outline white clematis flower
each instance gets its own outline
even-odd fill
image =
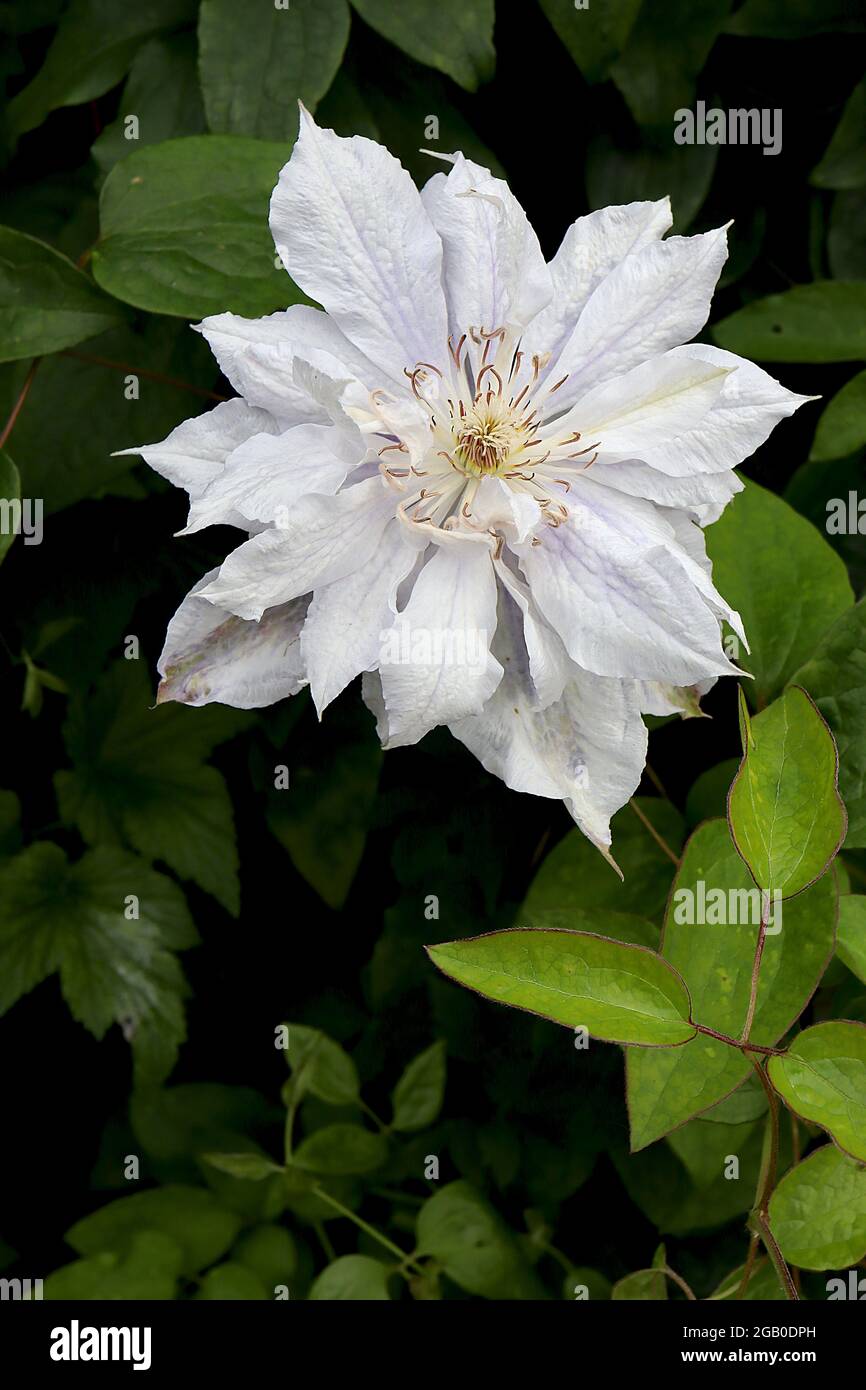
[[[610,820],[640,782],[647,745],[642,713],[697,712],[697,700],[718,676],[736,671],[722,648],[722,618],[745,640],[739,618],[714,589],[701,531],[741,487],[733,471],[802,400],[732,353],[688,341],[702,328],[726,253],[726,230],[662,240],[672,222],[668,200],[613,207],[577,219],[550,264],[507,184],[459,154],[419,192],[389,151],[365,138],[340,139],[303,112],[299,140],[272,196],[270,228],[292,278],[324,311],[298,305],[258,321],[221,313],[200,326],[238,397],[178,427],[164,442],[133,451],[191,496],[187,533],[217,522],[244,528],[250,537],[195,587],[172,620],[160,662],[160,699],[260,707],[309,685],[319,714],[359,672],[385,746],[408,745],[443,723],[510,788],[565,801],[579,827],[607,855]]]

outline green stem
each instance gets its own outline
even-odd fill
[[[632,809],[658,845],[676,867],[680,868],[680,859],[671,848],[651,823],[637,804],[633,797],[629,803]]]
[[[789,1300],[799,1301],[799,1295],[789,1269],[770,1229],[768,1212],[770,1198],[776,1184],[779,1153],[779,1099],[762,1064],[750,1057],[753,1066],[765,1091],[769,1106],[768,1120],[759,1179],[759,1192],[752,1215],[758,1230]]]
[[[692,1026],[699,1032],[713,1038],[748,1054],[753,1053],[770,1056],[777,1056],[786,1055],[786,1050],[759,1045],[751,1042],[744,1042],[704,1025],[693,1022]]]
[[[379,1243],[398,1259],[401,1269],[413,1264],[418,1273],[425,1272],[413,1253],[406,1252],[316,1183],[312,1189],[313,1193],[355,1224],[368,1235]]]

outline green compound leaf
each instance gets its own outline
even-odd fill
[[[108,1250],[122,1257],[132,1248],[139,1231],[158,1231],[170,1237],[181,1247],[183,1259],[182,1270],[190,1278],[217,1260],[229,1249],[240,1230],[241,1218],[221,1205],[210,1193],[200,1188],[178,1185],[163,1187],[123,1197],[109,1203],[78,1222],[66,1233],[65,1240],[81,1255],[94,1255]]]
[[[724,349],[762,361],[781,362],[842,362],[866,359],[866,284],[853,280],[847,282],[832,280],[797,286],[785,292],[754,301],[714,326],[712,333],[714,341]]]
[[[291,0],[291,5],[276,7],[272,0],[248,0],[241,6],[234,0],[203,0],[198,23],[201,85],[209,127],[215,133],[254,136],[262,139],[294,141],[298,131],[299,99],[312,110],[330,86],[340,64],[349,34],[350,16],[347,0]]]
[[[404,0],[398,5],[391,0],[352,0],[353,7],[367,24],[414,59],[441,71],[467,90],[472,91],[492,77],[495,64],[495,51],[493,46],[494,0],[437,0],[434,17],[427,0]]]
[[[434,964],[448,977],[490,999],[570,1027],[583,1026],[599,1040],[653,1047],[678,1045],[694,1037],[687,990],[677,972],[651,950],[587,933],[541,928],[516,928],[425,948]]]
[[[725,822],[717,819],[700,826],[688,843],[668,907],[662,942],[662,955],[683,977],[692,999],[692,1018],[728,1036],[739,1037],[746,1019],[761,906],[760,894],[732,843]],[[737,1049],[702,1034],[683,1047],[668,1051],[628,1051],[626,1062],[628,1104],[633,1152],[648,1145],[723,1099],[752,1073],[752,1067]],[[785,903],[781,918],[776,907],[763,954],[752,1040],[762,1046],[774,1046],[802,1011],[814,991],[834,950],[837,891],[832,876],[827,874],[797,898]]]
[[[866,1162],[866,1025],[847,1021],[829,1021],[814,1026],[799,1034],[785,1055],[770,1058],[768,1069],[773,1084],[790,1108],[803,1118],[824,1128],[841,1148],[853,1158]]]
[[[769,1208],[770,1229],[787,1261],[800,1268],[812,1270],[840,1269],[855,1265],[866,1255],[866,1168],[847,1157],[834,1145],[828,1144],[816,1151],[784,1176],[770,1199]]]
[[[846,805],[849,819],[846,848],[866,848],[866,599],[841,615],[808,659],[792,678],[811,695],[834,735],[840,758],[840,790]]]
[[[392,1098],[393,1111],[392,1128],[402,1132],[410,1132],[424,1128],[436,1120],[442,1107],[446,1076],[446,1044],[441,1040],[434,1043],[410,1062],[397,1083]]]
[[[852,606],[853,594],[844,563],[817,529],[781,498],[749,481],[718,521],[707,530],[707,552],[713,564],[713,580],[742,618],[752,653],[738,656],[739,664],[753,675],[746,692],[751,703],[765,704],[779,692],[801,664],[808,659],[834,619]]]
[[[457,1181],[447,1185],[425,1202],[418,1215],[416,1255],[430,1256],[440,1264],[447,1276],[467,1292],[483,1298],[498,1300],[537,1300],[545,1298],[544,1290],[514,1236],[493,1208],[467,1181]]]
[[[308,1295],[309,1301],[390,1301],[387,1284],[388,1280],[388,1268],[381,1262],[366,1255],[345,1255],[333,1261],[315,1280]]]
[[[856,895],[850,895],[839,898],[839,917],[837,929],[837,954],[842,961],[862,982],[866,984],[866,896]]]
[[[0,363],[53,353],[72,346],[118,325],[125,317],[124,312],[95,286],[90,279],[60,252],[33,237],[6,227],[0,227]]]
[[[268,226],[268,203],[280,169],[290,156],[292,146],[234,135],[189,136],[138,150],[111,169],[100,197],[100,238],[91,258],[96,282],[111,295],[141,309],[193,320],[227,310],[247,316],[261,316],[296,302],[307,302],[277,260]]]
[[[814,703],[800,687],[793,687],[750,721],[750,734],[744,741],[744,756],[728,796],[728,816],[734,842],[761,890],[791,898],[823,874],[844,840],[848,816],[838,791],[838,756],[830,730]],[[742,716],[749,720],[741,691]]]

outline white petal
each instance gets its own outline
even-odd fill
[[[495,630],[497,591],[490,546],[466,540],[461,544],[437,546],[415,582],[408,604],[383,639],[380,669],[391,747],[417,742],[430,729],[479,711],[502,677],[502,668],[488,650]]]
[[[716,683],[715,678],[710,678],[690,686],[677,687],[656,682],[635,682],[636,697],[641,711],[659,717],[680,714],[685,718],[699,717],[703,715],[700,705],[700,700]]]
[[[178,426],[160,443],[121,450],[119,454],[140,454],[154,470],[173,484],[185,488],[193,502],[199,499],[210,484],[222,471],[228,456],[245,441],[262,433],[278,433],[279,425],[266,411],[249,407],[244,401],[232,399],[221,403],[205,414],[187,420]]]
[[[315,705],[319,715],[356,675],[376,667],[382,648],[383,632],[393,625],[398,587],[417,561],[417,550],[406,542],[402,528],[393,520],[386,528],[374,553],[358,570],[315,591],[301,639],[301,648]]]
[[[536,236],[522,208],[503,180],[493,177],[488,170],[457,154],[449,174],[438,173],[423,187],[422,202],[443,243],[443,274],[450,332],[457,338],[471,327],[493,331],[506,325],[523,327],[549,302],[554,286]]]
[[[233,517],[239,516],[251,522],[279,522],[300,498],[310,493],[334,495],[343,483],[349,470],[363,459],[364,447],[359,434],[357,446],[332,425],[298,425],[280,435],[259,434],[244,443],[228,457],[224,470],[208,487],[201,498],[192,505],[185,535],[210,525],[231,523]]]
[[[353,573],[372,555],[394,510],[394,497],[385,489],[378,475],[352,486],[332,498],[313,494],[300,498],[284,526],[265,531],[231,553],[222,566],[217,578],[202,593],[202,597],[241,617],[258,619],[264,611]]]
[[[216,569],[202,579],[187,596],[171,620],[158,664],[161,679],[156,702],[177,701],[196,706],[217,702],[244,709],[263,707],[296,693],[306,682],[298,641],[309,601],[304,597],[268,611],[259,622],[248,622],[226,613],[197,595],[217,575]]]
[[[743,484],[735,472],[728,470],[714,474],[703,473],[693,476],[673,477],[650,466],[642,459],[622,460],[599,460],[593,467],[594,480],[631,496],[644,498],[664,507],[688,509],[705,526],[716,520],[730,500],[743,489]]]
[[[573,675],[575,669],[557,633],[546,624],[532,601],[529,589],[510,569],[503,559],[494,561],[498,578],[523,615],[523,640],[529,663],[529,674],[534,690],[533,707],[542,709],[560,699],[566,684]]]
[[[442,247],[409,174],[385,148],[359,135],[346,139],[319,128],[304,110],[299,135],[288,164],[283,168],[271,200],[270,225],[277,249],[292,278],[311,298],[320,303],[355,346],[399,381],[403,368],[445,353],[447,336],[445,306],[441,288]]]
[[[579,218],[569,227],[557,252],[549,266],[553,281],[553,298],[532,323],[526,341],[528,353],[549,353],[556,359],[591,294],[606,276],[627,256],[658,240],[671,228],[672,217],[669,197],[655,202],[638,202],[601,209]]]
[[[549,374],[555,380],[568,371],[569,377],[558,393],[562,406],[570,405],[594,386],[622,374],[650,358],[694,337],[706,322],[715,286],[727,255],[725,227],[699,236],[670,238],[662,242],[654,242],[624,259],[594,290]]]
[[[468,507],[467,520],[481,528],[504,534],[511,541],[522,542],[535,532],[541,518],[541,509],[539,503],[527,493],[518,493],[501,478],[485,477],[481,481]]]

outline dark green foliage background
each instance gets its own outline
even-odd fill
[[[333,1255],[378,1251],[346,1218],[311,1224],[303,1200],[283,1212],[261,1185],[219,1178],[197,1155],[242,1132],[281,1162],[285,1055],[274,1047],[274,1028],[285,1019],[321,1029],[352,1053],[368,1107],[387,1119],[393,1086],[409,1061],[439,1038],[447,1044],[447,1085],[440,1117],[418,1135],[393,1136],[388,1168],[339,1192],[389,1239],[409,1251],[416,1212],[438,1185],[422,1180],[425,1154],[440,1156],[441,1183],[468,1179],[519,1241],[517,1254],[497,1227],[489,1278],[441,1276],[440,1297],[562,1297],[590,1266],[611,1283],[649,1264],[662,1238],[670,1260],[704,1297],[745,1257],[743,1214],[681,1224],[695,1193],[665,1140],[630,1159],[621,1051],[598,1043],[579,1054],[566,1031],[482,1003],[435,975],[421,946],[513,923],[542,862],[572,828],[561,806],[509,793],[443,731],[383,759],[355,687],[318,724],[307,696],[251,716],[148,709],[163,632],[182,595],[236,543],[228,529],[172,540],[184,521],[184,497],[117,449],[154,440],[230,391],[188,321],[223,307],[257,314],[297,296],[287,278],[266,264],[267,171],[288,159],[301,95],[328,125],[381,138],[422,181],[437,167],[418,153],[430,114],[440,119],[439,149],[458,148],[506,173],[550,255],[572,219],[594,207],[672,192],[676,233],[733,220],[730,254],[709,327],[765,297],[831,279],[852,286],[826,318],[810,308],[805,336],[780,302],[777,358],[749,322],[717,340],[760,360],[790,388],[823,397],[783,423],[743,470],[819,528],[815,543],[841,556],[858,599],[866,579],[863,535],[825,535],[827,500],[862,486],[866,391],[813,443],[826,403],[862,370],[866,261],[866,162],[862,95],[829,159],[822,161],[864,71],[864,21],[857,5],[816,0],[595,0],[581,13],[566,0],[497,4],[493,47],[487,35],[494,0],[375,2],[304,4],[308,51],[281,50],[281,14],[267,1],[196,1],[8,0],[0,6],[5,91],[3,224],[60,250],[105,288],[112,329],[42,358],[21,401],[32,362],[13,351],[0,369],[0,423],[22,402],[7,443],[26,497],[45,498],[44,544],[13,543],[3,562],[4,854],[50,840],[75,861],[92,847],[155,864],[184,923],[173,940],[188,988],[176,1063],[137,1043],[136,1067],[120,1026],[82,1028],[66,979],[3,985],[2,1272],[41,1278],[75,1257],[63,1235],[79,1219],[118,1197],[171,1181],[215,1186],[218,1201],[250,1223],[274,1218],[292,1233],[291,1298],[302,1297]],[[116,260],[105,175],[179,137],[260,139],[242,229],[215,285],[201,276],[182,302],[155,285],[137,251]],[[658,724],[649,757],[676,809],[661,804],[649,780],[640,788],[674,842],[696,778],[740,753],[733,682],[722,683],[706,702],[713,719]],[[627,884],[621,890],[598,859],[586,872],[574,836],[557,853],[574,871],[563,908],[620,908],[660,922],[672,869],[627,808],[618,819]],[[783,150],[675,146],[672,114],[699,96],[712,106],[782,109]],[[250,1089],[180,1093],[180,1107],[204,1106],[202,1129],[169,1162],[144,1145],[141,1114],[161,1103],[156,1084]],[[265,1296],[237,1283],[238,1247],[230,1236],[215,1253],[159,1286],[162,1296]],[[13,866],[0,907],[0,968],[10,982],[24,971],[18,872]],[[851,1017],[864,1017],[864,986],[837,960],[811,1009],[820,1018],[844,996]],[[214,145],[189,242],[207,248],[214,198],[232,200],[231,178],[208,198]],[[307,1095],[295,1121],[299,1136],[348,1117]],[[68,899],[58,928],[71,951],[88,909]],[[729,769],[690,819],[722,813]],[[213,73],[240,53],[230,100]],[[57,906],[36,899],[29,941]],[[140,114],[141,142],[123,140],[122,117]],[[173,173],[179,198],[194,175],[195,159]],[[276,763],[290,768],[291,791],[272,791]],[[141,1183],[123,1178],[127,1154],[141,1155]],[[145,1248],[145,1284],[165,1256]],[[123,660],[127,636],[139,638],[140,662]],[[124,399],[127,374],[139,374],[140,399]],[[228,1259],[235,1274],[207,1276],[204,1268]],[[764,545],[788,547],[784,523]],[[208,841],[201,819],[222,805]],[[438,920],[424,917],[428,895],[438,898]],[[864,881],[855,848],[846,869]],[[862,768],[862,727],[851,753]]]

